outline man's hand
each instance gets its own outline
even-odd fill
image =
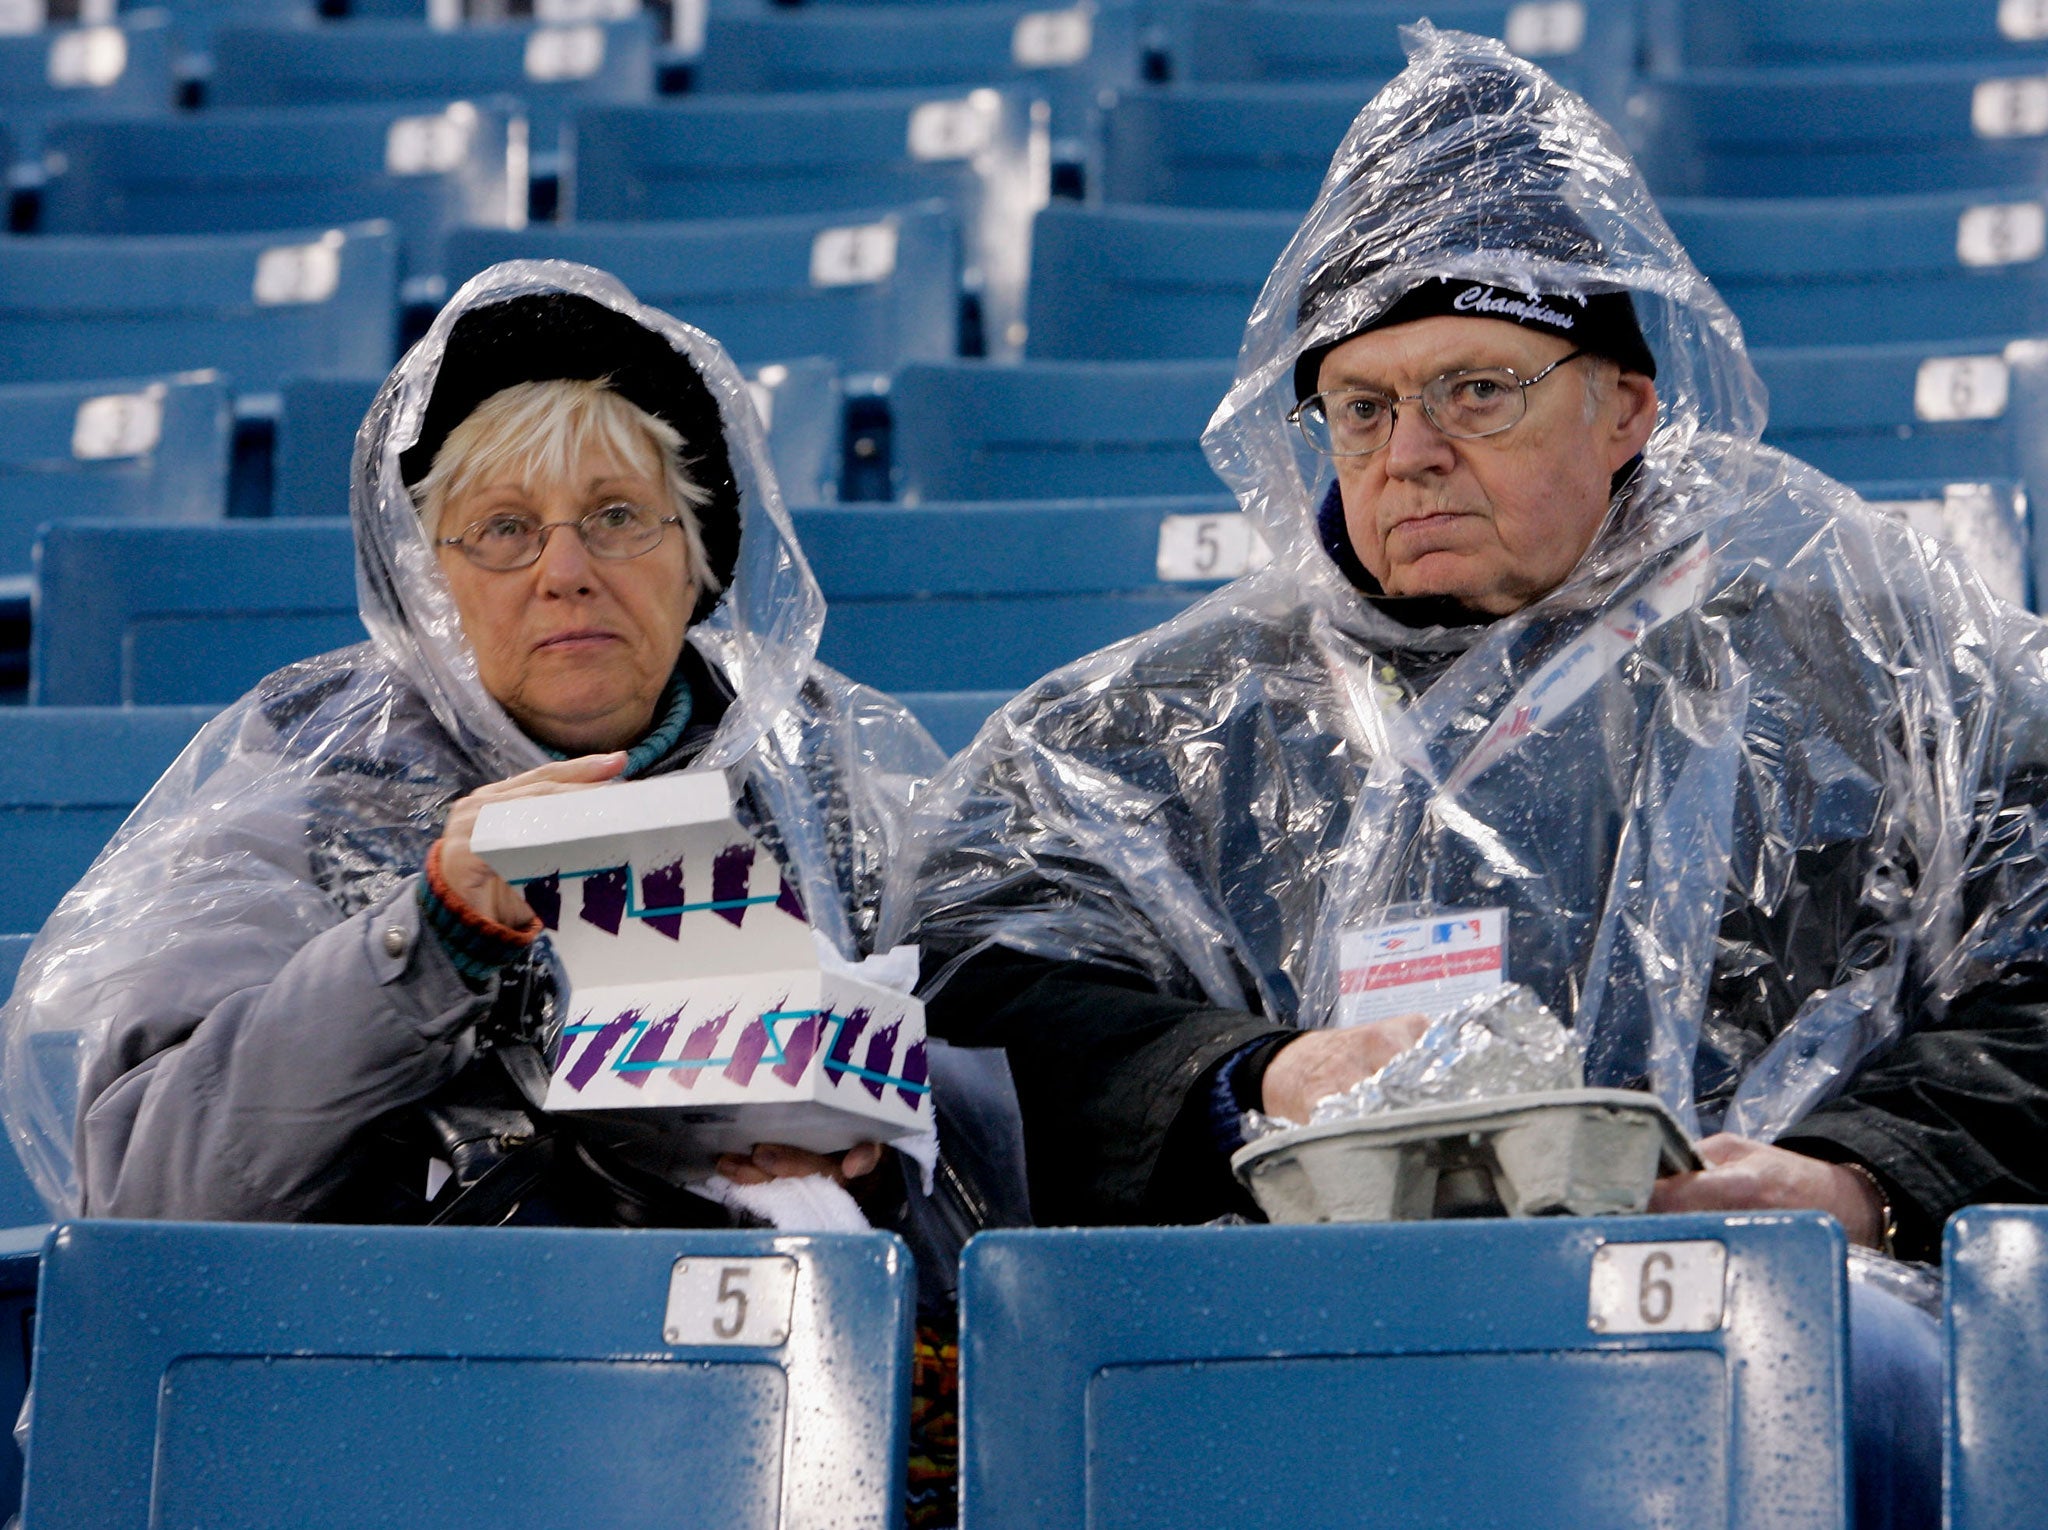
[[[1307,1123],[1315,1102],[1344,1090],[1376,1072],[1421,1036],[1430,1023],[1427,1016],[1409,1013],[1345,1028],[1309,1031],[1286,1043],[1271,1057],[1262,1082],[1262,1109],[1266,1114],[1297,1123]]]
[[[450,809],[441,838],[440,874],[450,890],[471,910],[515,930],[531,923],[535,915],[522,897],[469,847],[477,818],[484,805],[523,798],[586,790],[616,778],[625,767],[626,754],[622,752],[557,761],[485,786],[456,802]]]
[[[793,1147],[771,1144],[758,1144],[750,1155],[726,1154],[717,1161],[717,1170],[725,1179],[740,1185],[760,1185],[776,1178],[824,1175],[846,1187],[874,1172],[881,1165],[883,1149],[879,1143],[868,1142],[857,1145],[836,1158]]]
[[[1854,1243],[1878,1248],[1883,1237],[1883,1202],[1870,1181],[1843,1166],[1724,1133],[1704,1139],[1696,1147],[1707,1168],[1668,1176],[1656,1182],[1648,1209],[1657,1213],[1809,1209],[1825,1211],[1836,1218]]]

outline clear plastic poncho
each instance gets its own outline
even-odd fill
[[[351,493],[361,611],[371,642],[282,669],[204,727],[52,916],[29,951],[7,1010],[0,1105],[14,1143],[53,1212],[74,1213],[81,1204],[73,1141],[80,1083],[103,1047],[118,1045],[117,1069],[182,1041],[223,997],[269,981],[310,938],[384,897],[419,869],[451,802],[482,785],[545,763],[549,757],[484,689],[449,591],[400,473],[399,454],[416,440],[452,325],[467,310],[531,293],[564,291],[594,299],[666,339],[699,373],[716,403],[739,493],[741,532],[735,571],[715,609],[686,638],[734,695],[716,731],[688,766],[724,769],[739,804],[791,871],[811,920],[848,958],[870,951],[882,872],[912,791],[944,758],[905,709],[814,661],[826,607],[779,494],[762,431],[742,377],[715,339],[638,302],[610,276],[572,263],[517,261],[497,266],[464,285],[388,378],[357,437]]]
[[[2048,754],[2048,689],[2041,624],[1994,600],[1960,561],[1759,440],[1767,407],[1735,320],[1674,239],[1616,134],[1576,97],[1495,42],[1420,26],[1409,33],[1410,65],[1359,114],[1249,318],[1233,385],[1204,434],[1208,455],[1272,550],[1272,561],[1157,628],[1060,669],[1008,705],[928,792],[884,917],[888,940],[918,932],[931,981],[989,946],[1114,969],[1162,991],[1302,1027],[1333,1022],[1342,937],[1412,907],[1507,910],[1507,980],[1525,982],[1578,1033],[1590,1084],[1652,1088],[1693,1128],[1774,1138],[1839,1091],[1861,1062],[2042,944],[2048,885],[2037,783]],[[1352,587],[1324,547],[1316,519],[1330,473],[1288,423],[1297,357],[1354,334],[1404,294],[1432,277],[1472,278],[1533,295],[1629,292],[1658,363],[1659,427],[1587,554],[1562,586],[1508,618],[1467,626],[1411,627]]]

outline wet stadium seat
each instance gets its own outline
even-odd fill
[[[1758,70],[1709,70],[1642,82],[1622,124],[1651,188],[1660,197],[1802,197],[1910,195],[1957,190],[2035,192],[2048,180],[2048,86],[2018,63],[1822,66]]]
[[[1634,0],[1536,0],[1446,0],[1420,11],[1407,0],[1348,0],[1340,10],[1309,0],[1182,0],[1160,6],[1173,80],[1201,84],[1388,79],[1406,66],[1399,29],[1424,13],[1439,27],[1506,39],[1510,48],[1535,62],[1611,119],[1623,112],[1634,71],[1637,39]]]
[[[69,517],[128,517],[153,520],[216,520],[226,512],[231,421],[228,389],[215,373],[196,373],[136,381],[0,386],[0,600],[26,599],[36,532],[45,523]]]
[[[961,251],[959,221],[945,203],[933,201],[894,210],[700,222],[539,225],[521,230],[475,230],[456,235],[450,243],[450,287],[494,262],[516,258],[572,260],[609,271],[643,300],[717,337],[742,364],[794,356],[832,356],[849,372],[890,372],[903,362],[957,354]]]
[[[162,12],[143,12],[115,25],[59,27],[0,38],[0,119],[6,120],[16,137],[16,151],[34,152],[33,134],[41,124],[77,114],[111,110],[168,115],[174,102],[172,30]]]
[[[969,219],[983,201],[984,181],[974,161],[985,153],[1020,163],[1026,151],[1027,110],[1020,98],[1002,93],[925,90],[797,94],[750,98],[686,98],[649,106],[581,109],[574,120],[576,161],[573,209],[578,222],[714,219],[869,210],[944,198]]]
[[[2048,28],[2025,0],[1841,0],[1805,0],[1794,6],[1778,0],[1666,0],[1670,36],[1668,64],[1694,67],[1783,65],[1911,60],[2048,60]]]
[[[618,1530],[675,1518],[722,1527],[897,1523],[904,1495],[912,1283],[908,1253],[893,1236],[528,1228],[383,1228],[84,1221],[59,1226],[45,1248],[34,1358],[37,1396],[25,1487],[25,1518],[46,1530],[154,1523],[241,1529],[409,1524],[463,1530],[541,1523]]]
[[[1812,1213],[1721,1218],[1575,1219],[1297,1227],[1053,1230],[983,1234],[963,1254],[961,1311],[963,1520],[982,1530],[1177,1530],[1197,1524],[1263,1530],[1364,1522],[1399,1526],[1528,1525],[1714,1527],[1845,1526],[1848,1503],[1844,1243],[1836,1225]]]
[[[891,386],[892,450],[900,502],[1005,500],[1215,494],[1223,489],[1200,448],[1202,430],[1230,387],[1235,363],[1227,361],[1123,362],[1032,362],[1003,367],[969,361],[911,365],[900,370]]]
[[[1137,7],[1126,0],[1062,9],[1032,0],[995,4],[816,7],[743,13],[714,12],[705,26],[703,52],[692,61],[692,89],[706,93],[741,94],[850,89],[960,87],[1019,81],[1051,104],[1055,135],[1081,134],[1089,128],[1098,92],[1137,83]]]
[[[0,891],[0,929],[31,932],[40,928],[63,894],[71,889],[128,815],[217,708],[207,707],[120,708],[0,707],[0,855],[12,873]]]
[[[2048,490],[2048,345],[2024,340],[2000,347],[1952,349],[1928,344],[1757,351],[1751,356],[1770,394],[1770,418],[1764,438],[1855,487],[1905,481],[1963,484],[2016,482],[2025,487],[2029,505],[2041,505]],[[2037,530],[2030,562],[2040,570],[2044,540]]]
[[[1659,206],[1683,246],[1735,312],[1752,348],[1998,338],[2048,332],[2048,197],[2037,191],[2016,195],[1951,192],[1912,197],[1726,200],[1665,199]]]
[[[1057,200],[1039,212],[1034,222],[1026,354],[1037,360],[1150,360],[1235,357],[1253,303],[1301,218],[1292,212],[1194,210],[1126,205],[1097,207]]]
[[[527,186],[507,184],[512,121],[521,108],[503,98],[443,106],[389,105],[220,110],[158,122],[98,119],[53,127],[45,142],[62,167],[42,186],[39,231],[68,234],[181,234],[276,230],[378,219],[390,221],[403,237],[407,278],[434,277],[443,270],[442,244],[451,230],[466,224],[502,224],[525,217]]]
[[[211,368],[221,370],[238,394],[273,390],[287,376],[324,372],[367,374],[386,370],[395,358],[398,238],[387,224],[369,223],[297,232],[171,236],[25,236],[0,238],[0,382],[47,381]]]
[[[1015,693],[1009,690],[947,692],[901,692],[897,699],[910,709],[947,754],[957,753],[969,743],[988,717]]]
[[[2007,1530],[2041,1524],[2048,1499],[2048,1389],[2042,1385],[2048,1374],[2048,1207],[1974,1206],[1952,1218],[1945,1232],[1944,1251],[1948,1399],[1945,1411],[1946,1526],[1951,1530]]]
[[[215,33],[208,105],[276,107],[303,104],[378,101],[435,101],[516,93],[528,107],[535,155],[555,152],[569,111],[589,103],[646,101],[653,93],[654,58],[651,17],[643,15],[630,21],[559,26],[509,24],[441,30],[419,23],[365,21],[313,28],[223,28]]]
[[[355,436],[380,384],[380,379],[293,378],[284,385],[277,427],[273,475],[273,516],[348,515],[351,461]],[[767,425],[770,453],[786,501],[806,505],[835,497],[842,447],[842,396],[836,363],[821,357],[754,367],[748,374],[751,394]]]
[[[1303,216],[1312,204],[1333,155],[1357,114],[1388,76],[1344,84],[1278,85],[1172,85],[1124,93],[1106,113],[1100,199],[1110,203],[1130,202],[1192,207],[1288,210]]]
[[[819,656],[854,678],[890,691],[1015,690],[1070,659],[1170,618],[1216,583],[1242,573],[1262,552],[1228,496],[905,507],[886,505],[822,506],[795,511],[796,530],[830,604]],[[51,527],[42,544],[32,655],[32,698],[43,706],[220,704],[239,696],[271,669],[361,639],[349,525],[336,519],[165,526],[75,521]]]

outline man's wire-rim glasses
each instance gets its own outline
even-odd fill
[[[572,521],[541,522],[527,515],[504,513],[489,515],[469,526],[458,536],[438,539],[440,546],[459,547],[474,564],[493,571],[510,571],[530,566],[541,558],[549,535],[564,528],[573,528],[592,557],[618,562],[646,555],[661,541],[668,526],[681,524],[680,516],[658,517],[653,511],[629,503],[617,502],[601,506]]]
[[[1301,401],[1288,416],[1314,450],[1328,457],[1368,456],[1388,445],[1401,402],[1419,402],[1427,418],[1442,435],[1457,439],[1476,439],[1502,433],[1520,421],[1526,412],[1526,391],[1567,363],[1591,353],[1582,349],[1572,351],[1525,380],[1509,367],[1451,371],[1431,380],[1417,394],[1392,396],[1370,389],[1347,389],[1315,394]]]

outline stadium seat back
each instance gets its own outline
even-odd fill
[[[702,328],[744,365],[794,356],[832,356],[846,372],[889,372],[908,360],[952,356],[957,350],[961,253],[959,220],[945,203],[933,201],[894,210],[691,223],[588,223],[460,233],[451,241],[450,284],[498,261],[513,258],[564,259],[591,265],[615,274],[644,302]]]
[[[1233,363],[1226,361],[1134,362],[1034,362],[997,367],[971,361],[912,365],[900,370],[891,387],[892,446],[900,502],[1216,494],[1222,488],[1201,449],[1201,433],[1232,382]]]
[[[1945,1414],[1946,1525],[1952,1530],[1990,1530],[2039,1523],[2048,1495],[2048,1453],[2041,1446],[2048,1429],[2048,1397],[2041,1380],[2048,1372],[2048,1207],[1973,1206],[1953,1217],[1945,1233],[1944,1248],[1948,1399]]]
[[[2048,205],[2039,195],[2006,196],[1962,193],[1904,197],[1721,201],[1668,198],[1659,205],[1687,252],[1734,310],[1751,345],[1777,347],[1920,341],[1966,341],[2048,331]]]
[[[439,101],[514,93],[527,104],[535,153],[554,152],[568,112],[587,103],[645,101],[653,94],[654,44],[650,15],[628,21],[557,26],[508,24],[439,30],[420,22],[362,22],[315,28],[223,28],[215,34],[208,101],[221,106],[279,107],[300,104],[382,101]]]
[[[1792,7],[1775,0],[1696,0],[1671,6],[1680,18],[1673,61],[1692,67],[1786,65],[1892,61],[1902,59],[1999,61],[2048,59],[2048,34],[2026,5],[1998,0],[1949,0],[1939,5],[1920,0],[1811,0]]]
[[[337,221],[388,220],[405,238],[408,275],[434,275],[442,271],[441,244],[449,230],[465,224],[502,224],[525,217],[523,182],[515,208],[506,176],[516,102],[502,100],[435,106],[306,107],[218,111],[161,122],[101,119],[53,128],[47,142],[62,168],[43,187],[39,229],[70,234],[186,234],[302,228]]]
[[[38,1402],[27,1467],[26,1516],[50,1530],[151,1522],[235,1527],[430,1524],[450,1530],[545,1522],[601,1530],[675,1519],[725,1527],[894,1522],[903,1500],[911,1303],[909,1256],[892,1236],[498,1228],[351,1228],[84,1221],[58,1227],[45,1250],[34,1359]]]
[[[1762,70],[1704,70],[1678,78],[1645,80],[1633,97],[1625,128],[1650,186],[1660,197],[1867,197],[2007,188],[2030,195],[2048,179],[2048,113],[2035,123],[2039,77],[2007,63],[1805,67]]]
[[[996,504],[846,505],[808,509],[795,515],[799,537],[825,591],[830,609],[820,647],[820,659],[854,678],[892,692],[1015,691],[1064,663],[1177,615],[1221,580],[1237,576],[1254,557],[1247,523],[1226,496]]]
[[[2030,500],[2025,484],[2009,478],[1981,477],[1970,481],[1866,479],[1852,486],[1873,507],[1898,518],[1956,551],[1998,597],[2015,606],[2036,610],[2043,581],[2040,540],[2031,536]]]
[[[1398,29],[1416,19],[1414,5],[1373,0],[1350,0],[1338,19],[1328,6],[1296,0],[1188,0],[1162,8],[1174,79],[1200,84],[1271,83],[1391,78],[1407,65]],[[1564,5],[1520,3],[1516,0],[1450,0],[1430,7],[1427,15],[1440,27],[1506,39],[1512,50],[1530,58],[1612,120],[1620,118],[1636,64],[1636,15],[1631,0],[1568,0]]]
[[[0,383],[60,380],[214,368],[240,393],[274,390],[287,376],[314,373],[380,373],[391,365],[396,336],[398,238],[387,224],[370,223],[292,233],[131,237],[39,236],[0,238]]]
[[[1192,210],[1136,206],[1094,207],[1058,200],[1040,211],[1034,223],[1027,354],[1036,359],[1076,361],[1234,358],[1254,302],[1300,219],[1290,212]]]
[[[31,657],[31,699],[47,706],[140,706],[221,704],[240,696],[268,672],[311,655],[365,640],[357,610],[352,535],[347,521],[306,521],[171,527],[81,521],[53,526],[43,539]]]
[[[0,386],[0,595],[25,596],[38,527],[52,521],[81,516],[173,520],[215,520],[225,514],[232,421],[228,390],[216,374],[196,373],[142,381]]]
[[[1106,113],[1101,200],[1191,207],[1288,210],[1300,216],[1310,208],[1332,157],[1355,117],[1388,76],[1382,75],[1347,84],[1269,85],[1172,85],[1123,94]]]
[[[989,716],[1011,698],[1014,692],[1007,690],[927,692],[901,692],[897,697],[919,720],[943,750],[950,754],[957,753],[969,743]]]
[[[15,129],[32,138],[36,125],[86,113],[110,111],[168,114],[173,106],[173,31],[162,13],[143,12],[118,25],[64,26],[0,37],[0,111]],[[18,151],[32,145],[17,143]]]
[[[10,1148],[0,1171],[10,1181],[0,1193],[0,1214],[18,1218],[0,1233],[0,1412],[12,1408],[18,1416],[28,1388],[41,1250],[48,1233],[47,1214],[19,1169]],[[23,1462],[17,1449],[0,1450],[0,1512],[12,1516],[20,1506]]]
[[[212,707],[126,708],[12,707],[0,709],[0,854],[11,874],[0,890],[0,929],[31,932],[40,928],[63,895],[70,891],[123,822],[214,711]],[[0,990],[11,988],[11,968]]]
[[[1233,1229],[1105,1229],[983,1234],[963,1255],[961,1324],[963,1518],[984,1530],[1133,1530],[1222,1523],[1250,1530],[1357,1522],[1361,1503],[1386,1525],[1638,1524],[1650,1503],[1661,1525],[1731,1527],[1846,1525],[1845,1288],[1842,1235],[1830,1221],[1806,1215],[1470,1222]]]

